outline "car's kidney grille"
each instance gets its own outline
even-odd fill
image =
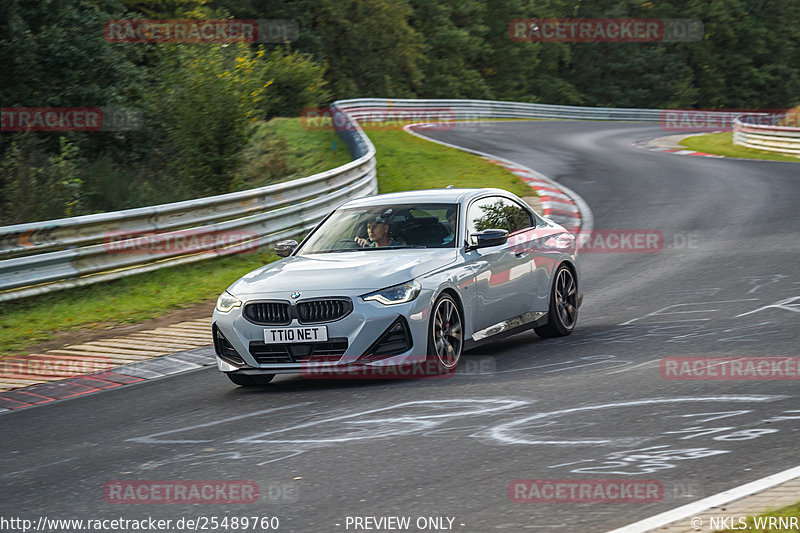
[[[308,324],[327,322],[338,320],[348,315],[352,310],[352,302],[348,299],[325,299],[323,300],[313,300],[298,302],[297,307],[298,322]]]
[[[245,318],[254,323],[264,325],[288,325],[291,321],[288,302],[254,302],[246,305],[244,309]]]
[[[312,343],[299,343],[269,344],[259,341],[251,341],[249,347],[250,353],[259,364],[289,364],[305,362],[336,362],[343,356],[349,344],[346,337],[332,338],[326,342]]]

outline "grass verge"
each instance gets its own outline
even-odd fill
[[[786,528],[781,526],[791,526],[793,518],[796,525],[800,518],[800,502],[776,511],[746,518],[747,527],[740,523],[735,523],[736,529],[728,529],[723,532],[730,533],[739,530],[752,531],[762,533],[796,533],[800,532],[800,528],[796,527],[792,527]]]
[[[386,193],[417,189],[442,188],[451,185],[458,187],[495,187],[507,190],[519,196],[535,196],[534,190],[512,173],[477,156],[452,148],[440,145],[412,136],[401,130],[366,132],[376,147],[379,193]]]
[[[800,162],[800,158],[764,151],[747,148],[733,144],[733,136],[732,132],[726,132],[722,133],[718,133],[694,136],[686,138],[680,141],[681,145],[692,150],[705,153],[737,158]]]
[[[228,285],[246,273],[277,258],[273,253],[263,252],[236,255],[190,265],[178,266],[117,280],[10,302],[0,302],[0,356],[22,353],[32,345],[52,339],[60,333],[86,328],[104,328],[116,324],[130,324],[157,317],[167,312],[218,296]],[[451,184],[460,187],[499,187],[521,196],[533,196],[535,192],[521,180],[506,170],[471,154],[425,141],[398,130],[367,132],[377,149],[379,191],[383,193],[414,189],[441,188]],[[332,149],[332,132],[309,131],[302,128],[299,119],[274,119],[261,128],[249,145],[248,162],[255,168],[262,164],[259,160],[258,149],[275,143],[275,139],[289,151],[285,158],[292,169],[302,169],[301,175],[308,175],[341,165],[350,160],[344,145],[339,141],[336,151]],[[264,185],[254,179],[254,172],[252,186]],[[267,151],[260,157],[272,157]]]
[[[351,160],[346,146],[334,131],[320,130],[311,130],[302,126],[300,120],[293,118],[276,118],[258,125],[243,151],[242,164],[236,176],[235,190],[244,190],[319,173],[345,164]]]
[[[255,252],[173,267],[83,287],[64,290],[11,302],[0,302],[0,341],[3,356],[24,352],[27,347],[53,338],[56,334],[83,328],[98,329],[112,325],[130,324],[154,318],[171,310],[189,306],[199,301],[215,298],[230,284],[246,273],[278,258],[270,252]]]

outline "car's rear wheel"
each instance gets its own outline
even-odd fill
[[[434,303],[429,330],[428,351],[428,360],[432,362],[435,369],[440,373],[454,371],[460,359],[463,347],[463,317],[456,302],[449,294],[444,294]]]
[[[539,337],[546,338],[559,337],[569,335],[575,327],[578,315],[577,296],[577,285],[573,274],[569,267],[563,264],[557,269],[551,291],[547,324],[533,329]]]
[[[227,377],[235,384],[244,387],[254,387],[266,385],[274,379],[275,374],[249,375],[242,374],[226,373]]]

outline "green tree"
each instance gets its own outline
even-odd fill
[[[412,12],[407,0],[318,0],[314,15],[315,19],[314,28],[322,37],[323,57],[329,66],[327,76],[334,94],[338,98],[367,97],[413,97],[418,89],[420,74],[420,64],[423,59],[421,36],[407,23]]]
[[[688,3],[686,14],[704,19],[705,39],[696,46],[686,45],[686,62],[693,71],[699,93],[699,102],[704,107],[752,108],[769,108],[786,107],[797,102],[800,96],[800,5],[795,1],[786,2],[770,1],[754,3],[741,0],[693,0]]]
[[[484,9],[481,3],[474,0],[413,0],[412,26],[424,39],[423,51],[425,60],[421,67],[421,80],[418,92],[421,97],[430,98],[491,98],[492,94],[478,66],[479,59],[487,53],[486,35],[489,29],[483,24]]]
[[[498,201],[492,204],[478,206],[483,212],[481,217],[473,220],[473,225],[477,231],[482,231],[486,229],[503,229],[510,232],[512,228],[523,228],[531,224],[527,214],[519,208],[511,205],[504,205],[502,201]]]
[[[509,24],[511,20],[524,17],[526,12],[524,0],[507,0],[502,2],[490,2],[485,4],[484,20],[488,30],[486,38],[486,52],[481,58],[479,64],[483,76],[496,98],[506,100],[537,101],[537,84],[547,74],[538,68],[539,61],[538,54],[540,47],[530,43],[513,41],[509,32]]]
[[[168,169],[199,196],[227,192],[242,149],[250,132],[250,125],[256,117],[256,110],[264,98],[266,85],[256,74],[259,60],[263,52],[254,53],[247,45],[204,45],[167,45],[162,48],[162,57],[158,67],[160,77],[147,97],[148,127],[152,136],[159,136],[168,144],[161,153],[167,160]]]
[[[11,224],[75,216],[82,213],[82,180],[79,176],[78,168],[81,162],[77,148],[63,137],[59,138],[60,150],[55,156],[48,154],[44,141],[29,133],[25,133],[15,137],[0,165],[0,224]]]
[[[215,3],[210,0],[122,0],[130,11],[140,13],[148,18],[157,19],[195,19],[214,18],[226,13],[226,11],[215,6]]]
[[[213,3],[226,11],[234,18],[241,19],[287,19],[295,21],[299,27],[299,37],[290,43],[293,50],[312,55],[315,61],[321,64],[325,62],[325,57],[323,51],[323,39],[315,24],[314,14],[319,0],[218,0]]]
[[[616,107],[688,107],[696,103],[697,93],[693,86],[693,73],[682,58],[678,44],[621,42],[617,43],[593,42],[538,43],[548,48],[559,44],[567,49],[555,64],[549,61],[551,68],[555,67],[556,87],[565,83],[574,90],[567,99],[556,91],[542,101],[549,103],[580,103],[591,106]],[[668,2],[638,2],[631,0],[600,0],[584,3],[552,0],[544,17],[563,18],[633,18],[642,19],[665,18],[685,18]]]
[[[135,97],[142,88],[141,78],[136,71],[137,50],[109,44],[104,40],[103,25],[106,20],[120,17],[124,12],[124,6],[118,0],[51,0],[44,2],[28,2],[20,0],[3,0],[0,4],[0,59],[2,82],[0,86],[0,107],[98,107],[121,104]],[[109,135],[96,133],[87,134],[67,133],[69,140],[78,144],[87,156],[101,151],[110,140]],[[60,150],[58,136],[48,133],[34,134],[44,142],[47,150],[57,154]],[[15,134],[0,136],[0,155],[10,146]]]
[[[314,62],[310,55],[292,51],[289,47],[280,46],[268,54],[262,54],[255,68],[255,74],[269,89],[260,101],[259,107],[262,117],[285,116],[283,117],[299,116],[304,109],[318,106],[330,102],[332,96],[327,87],[328,82],[325,78],[325,66]]]

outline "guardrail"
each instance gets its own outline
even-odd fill
[[[346,118],[347,126],[340,133],[355,160],[335,169],[292,181],[244,191],[174,203],[78,217],[0,227],[0,301],[9,300],[117,278],[170,266],[212,258],[271,243],[310,229],[323,217],[337,206],[350,198],[377,193],[375,149],[360,127],[347,113],[332,107]],[[121,236],[148,236],[149,247],[130,253],[119,253],[120,242],[115,252],[109,240]],[[188,254],[184,248],[162,244],[188,240],[197,243]],[[234,236],[219,246],[217,239],[221,232]]]
[[[362,98],[364,99],[342,100],[335,102],[339,109],[347,110],[350,115],[357,119],[367,118],[382,110],[396,110],[399,117],[405,111],[412,120],[416,109],[422,117],[425,111],[438,111],[446,114],[444,118],[453,118],[454,120],[520,118],[627,121],[660,123],[668,121],[668,114],[679,110],[644,109],[634,108],[603,108],[482,100],[436,99],[437,100],[407,99]],[[731,123],[734,117],[742,113],[719,111],[690,111],[689,113],[705,117],[705,123]]]
[[[415,121],[414,112],[439,112],[454,120],[525,118],[661,122],[667,110],[580,107],[482,100],[423,100],[366,98],[336,101],[331,107],[332,121],[355,161],[335,169],[308,177],[256,189],[175,203],[79,217],[0,227],[0,301],[8,300],[117,278],[170,266],[226,255],[242,248],[265,245],[312,228],[324,215],[349,198],[377,193],[375,149],[358,122],[382,111],[406,110],[405,118]],[[108,235],[146,235],[156,249],[132,254],[116,253],[108,247]],[[200,244],[198,252],[188,254],[180,250],[158,250],[158,244],[192,236]],[[226,241],[226,246],[218,247],[213,237],[220,232],[238,232],[239,238]],[[707,112],[708,119],[731,120],[731,112]]]
[[[734,120],[733,139],[734,144],[754,149],[793,155],[800,155],[800,127],[763,124],[764,118],[769,116],[765,114],[751,114],[740,116]],[[798,112],[794,110],[795,123]]]

